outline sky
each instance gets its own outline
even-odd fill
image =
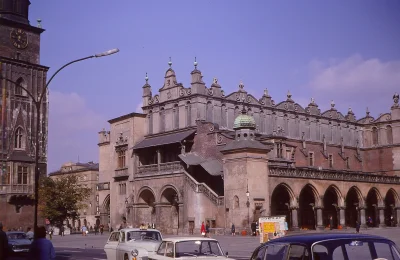
[[[72,65],[61,72],[50,85],[48,171],[58,170],[64,162],[77,162],[98,161],[98,131],[109,128],[108,120],[132,112],[141,112],[141,96],[146,71],[154,95],[161,87],[170,56],[179,82],[188,88],[195,56],[208,88],[215,76],[226,93],[236,91],[241,80],[248,92],[260,98],[266,87],[276,103],[286,100],[287,91],[291,92],[293,100],[306,107],[313,97],[322,111],[328,110],[332,99],[336,104],[336,108],[345,115],[351,106],[358,119],[364,117],[367,106],[374,117],[390,111],[393,93],[400,92],[400,1],[341,0],[333,1],[306,0],[278,1],[256,0],[250,1],[228,0],[203,0],[199,1],[177,0],[164,1],[142,0],[120,0],[116,1],[94,0],[33,0],[30,9],[30,24],[36,26],[38,17],[45,31],[41,37],[41,64],[50,67],[48,77],[64,64],[72,60],[119,47],[120,52],[111,56],[88,60]]]

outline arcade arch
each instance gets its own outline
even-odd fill
[[[156,223],[155,197],[154,193],[150,188],[146,187],[139,191],[138,197],[138,200],[136,219],[137,222],[146,224],[149,223]]]
[[[378,206],[382,206],[382,199],[379,192],[376,188],[371,188],[368,193],[366,199],[366,221],[368,226],[371,227],[375,227],[379,225],[380,224],[379,215],[379,211]]]
[[[395,226],[397,221],[397,214],[396,209],[395,209],[398,202],[398,196],[395,190],[391,189],[389,189],[386,194],[384,202],[385,202],[385,215],[384,213],[385,219],[385,224],[388,226]]]
[[[339,224],[340,216],[340,212],[339,208],[341,205],[341,195],[339,190],[336,186],[332,185],[328,187],[328,188],[325,192],[323,199],[323,203],[324,207],[323,212],[323,222],[325,227],[329,226],[330,224],[330,217],[332,217],[333,223],[333,227],[331,228],[337,228]]]
[[[318,194],[316,190],[311,184],[306,184],[308,185],[304,186],[300,193],[299,198],[299,224],[301,228],[312,229],[316,229],[316,220],[315,207],[319,206],[318,203],[318,198],[319,198]]]
[[[359,208],[360,206],[364,206],[362,200],[362,196],[360,191],[355,185],[348,190],[346,197],[346,216],[345,214],[346,221],[346,225],[350,226],[351,227],[355,227],[356,225],[356,221],[360,221],[359,212]]]
[[[179,198],[177,190],[172,186],[166,186],[166,187],[162,189],[160,200],[161,206],[161,215],[166,216],[161,219],[161,223],[160,223],[164,230],[170,228],[172,233],[177,234],[179,227]]]
[[[293,192],[290,189],[286,184],[280,183],[282,184],[277,185],[273,191],[272,193],[271,200],[271,214],[272,216],[277,215],[285,215],[288,223],[288,228],[292,227],[292,222],[290,206],[291,206],[291,202],[294,198]]]

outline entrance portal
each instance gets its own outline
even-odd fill
[[[290,202],[291,198],[289,193],[288,188],[281,184],[276,187],[273,192],[271,198],[271,215],[274,216],[281,215],[285,215],[288,225],[289,228],[293,227],[292,226],[292,221],[290,211]]]
[[[396,206],[396,202],[395,191],[394,192],[391,188],[387,193],[385,197],[385,224],[392,227],[396,226],[397,223],[396,222],[397,219],[395,207]]]
[[[346,225],[351,227],[355,227],[356,225],[356,221],[359,221],[360,224],[359,214],[359,210],[358,209],[360,205],[358,191],[355,187],[352,187],[348,192],[346,198]]]
[[[332,229],[333,228],[337,228],[339,224],[339,218],[340,220],[338,205],[338,196],[336,190],[331,186],[326,190],[323,201],[324,204],[323,219],[324,226],[326,227],[330,226],[330,217],[332,217],[333,223]]]
[[[378,195],[376,190],[375,189],[371,189],[368,193],[366,201],[366,222],[369,227],[374,227],[378,226],[379,222],[378,205]]]
[[[314,192],[311,186],[307,185],[302,190],[299,197],[299,223],[301,228],[312,229],[316,229],[316,220],[314,206],[315,208],[316,204]]]

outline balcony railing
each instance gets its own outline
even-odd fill
[[[177,161],[173,162],[161,163],[160,165],[156,164],[146,165],[142,165],[138,167],[138,174],[148,174],[156,172],[164,172],[162,173],[168,172],[172,172],[179,171],[183,170],[183,166],[181,165],[180,161]]]
[[[97,190],[110,190],[110,182],[106,182],[102,183],[98,183],[97,186]]]
[[[129,176],[127,175],[129,175],[128,170],[128,168],[122,168],[120,169],[116,169],[115,172],[115,177]]]
[[[18,184],[14,184],[12,185],[0,185],[0,194],[32,194],[33,192],[33,185]]]

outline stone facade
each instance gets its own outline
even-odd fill
[[[400,182],[400,117],[399,94],[394,95],[392,104],[388,103],[389,112],[373,118],[368,111],[364,117],[357,120],[350,107],[346,114],[337,111],[333,100],[329,110],[321,112],[314,99],[304,108],[296,103],[289,92],[285,101],[276,104],[266,89],[261,99],[247,93],[244,84],[240,83],[237,92],[226,94],[215,78],[210,87],[206,87],[196,63],[191,75],[191,86],[186,88],[178,81],[170,61],[163,85],[157,94],[153,95],[147,74],[143,92],[143,114],[132,114],[132,119],[141,123],[133,126],[137,135],[126,135],[132,154],[126,177],[129,186],[125,208],[122,199],[111,201],[111,226],[118,227],[120,220],[112,216],[125,214],[128,223],[135,225],[142,223],[155,223],[160,230],[170,233],[185,233],[200,229],[201,222],[208,220],[213,228],[229,228],[232,222],[239,228],[246,228],[261,215],[286,215],[291,229],[327,227],[329,215],[333,217],[335,227],[354,226],[357,219],[364,226],[369,215],[373,220],[373,226],[393,225],[400,222],[399,186]],[[111,122],[111,130],[100,132],[100,170],[100,180],[104,176],[103,182],[110,182],[110,195],[117,193],[112,184],[120,183],[115,165],[116,161],[115,138],[122,129],[112,130],[122,120],[116,119]],[[114,136],[112,141],[101,141]],[[238,127],[235,120],[242,122]]]
[[[97,188],[99,177],[99,164],[91,162],[85,163],[75,163],[69,162],[64,164],[63,164],[59,170],[49,174],[49,177],[53,179],[68,175],[73,175],[78,176],[80,183],[81,184],[92,189],[92,193],[85,203],[86,207],[78,212],[79,218],[74,220],[70,219],[65,221],[67,226],[79,230],[82,225],[89,227],[94,227],[95,225],[100,223],[100,213],[99,196]]]
[[[15,1],[11,0],[2,0],[0,6],[0,60],[1,116],[1,152],[0,156],[1,166],[0,189],[0,208],[5,209],[0,211],[0,220],[9,228],[14,228],[32,226],[33,222],[33,202],[30,197],[33,194],[36,121],[37,115],[35,107],[32,101],[32,97],[37,98],[45,86],[48,67],[40,65],[40,34],[45,31],[40,26],[36,27],[29,24],[28,13],[30,2],[26,0]],[[46,92],[41,105],[41,117],[39,138],[41,144],[39,161],[41,174],[47,174],[48,101],[48,96]],[[26,92],[23,88],[27,89],[30,93]]]

